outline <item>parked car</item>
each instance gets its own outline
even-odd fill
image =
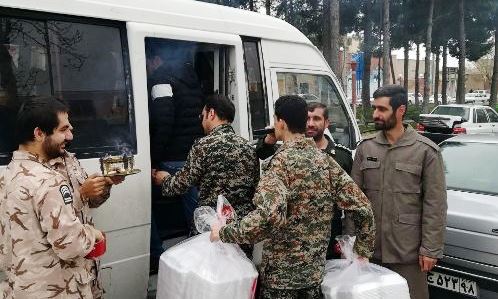
[[[416,127],[418,131],[432,140],[438,143],[456,134],[466,134],[487,133],[498,132],[498,113],[488,106],[470,105],[452,104],[447,105],[439,105],[429,114],[420,114],[418,123]]]
[[[490,96],[491,95],[484,90],[477,90],[471,93],[467,93],[465,96],[465,102],[466,104],[483,105],[488,105]]]
[[[415,93],[408,93],[408,100],[409,104],[414,104],[415,102]],[[419,101],[422,101],[423,99],[423,95],[422,95],[419,93],[418,92]]]
[[[496,172],[498,168],[498,134],[460,135],[446,140],[440,144],[446,177],[448,200],[448,209],[444,257],[428,275],[428,281],[430,285],[431,299],[450,298],[467,298],[494,299],[498,298],[498,184],[496,178]]]

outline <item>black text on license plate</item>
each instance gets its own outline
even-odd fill
[[[477,298],[478,298],[478,290],[477,283],[474,281],[436,272],[429,272],[427,276],[427,280],[429,285],[456,292]]]

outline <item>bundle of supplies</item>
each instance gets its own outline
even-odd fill
[[[342,252],[346,259],[340,259],[328,260],[325,267],[325,275],[321,287],[325,299],[410,299],[408,287],[406,280],[398,274],[386,268],[360,260],[353,250],[355,237],[345,236],[339,236],[338,239]]]
[[[200,207],[194,211],[194,217],[196,228],[201,234],[191,238],[169,249],[161,255],[159,267],[157,290],[157,299],[196,299],[200,298],[207,299],[229,298],[238,299],[250,299],[254,298],[258,274],[254,266],[238,245],[219,242],[211,242],[209,238],[211,224],[216,221],[222,225],[236,217],[234,209],[223,196],[218,196],[217,213],[210,207]]]

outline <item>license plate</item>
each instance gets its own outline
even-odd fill
[[[479,298],[478,293],[478,287],[476,282],[458,277],[440,273],[436,272],[429,272],[427,276],[427,280],[429,285],[440,288],[467,295],[475,298]]]

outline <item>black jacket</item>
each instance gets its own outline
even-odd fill
[[[164,64],[154,71],[148,80],[149,107],[151,147],[151,157],[153,168],[161,161],[185,161],[191,147],[196,139],[203,136],[203,133],[199,116],[203,108],[203,96],[198,78],[191,64],[180,63],[174,66]],[[155,85],[167,85],[171,86],[172,94],[164,91],[152,95],[153,90]]]

